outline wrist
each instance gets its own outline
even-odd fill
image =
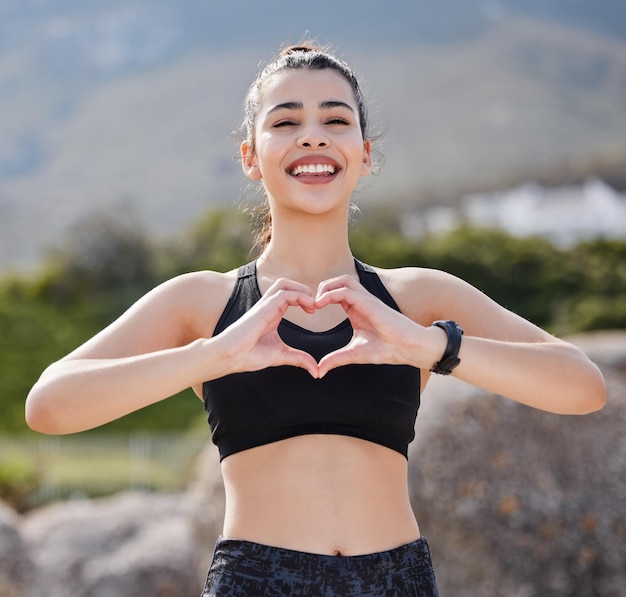
[[[187,347],[193,357],[190,358],[196,364],[197,370],[196,377],[203,382],[212,379],[223,377],[236,372],[234,366],[237,360],[231,357],[227,348],[223,343],[215,337],[209,338],[200,338],[194,341]]]
[[[451,320],[438,320],[433,322],[432,326],[441,328],[447,334],[447,343],[440,360],[434,363],[430,371],[437,374],[444,375],[450,375],[455,367],[457,367],[460,363],[459,353],[463,332],[462,328],[455,322]]]

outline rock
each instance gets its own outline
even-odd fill
[[[626,366],[626,333],[585,336],[585,349],[600,365],[607,381],[609,399],[604,410],[585,416],[565,416],[546,413],[485,393],[451,378],[435,378],[424,398],[423,411],[418,418],[415,442],[411,445],[410,468],[411,499],[423,532],[429,539],[442,596],[506,595],[510,597],[556,596],[565,595],[609,596],[626,595],[626,435]]]
[[[580,348],[604,371],[608,371],[614,374],[621,372],[626,374],[626,331],[622,330],[609,330],[582,334],[569,338],[569,340]]]
[[[83,500],[44,507],[27,516],[23,524],[23,535],[35,561],[39,566],[48,597],[142,597],[146,595],[164,597],[187,597],[200,594],[201,587],[197,574],[197,562],[193,548],[188,499],[182,495],[160,495],[129,492],[105,499],[89,501]]]
[[[37,594],[36,590],[37,582],[37,572],[36,567],[28,552],[19,530],[19,516],[8,506],[0,502],[0,597],[33,597]]]

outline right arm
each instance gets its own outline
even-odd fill
[[[180,276],[159,286],[144,296],[117,320],[70,354],[49,366],[32,388],[26,400],[26,421],[32,429],[45,433],[60,434],[77,432],[96,427],[169,397],[189,387],[199,388],[203,381],[220,377],[237,371],[258,369],[275,364],[292,364],[306,368],[313,374],[318,370],[305,353],[290,349],[280,342],[276,330],[278,322],[289,305],[299,304],[305,308],[312,308],[313,300],[299,285],[285,281],[278,282],[251,311],[219,335],[212,338],[213,331],[235,281],[233,275],[204,272]]]

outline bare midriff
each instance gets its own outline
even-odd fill
[[[416,540],[421,536],[409,501],[407,482],[407,460],[403,455],[379,445],[351,437],[335,435],[303,435],[241,452],[225,458],[222,465],[226,494],[226,510],[223,536],[310,553],[351,556],[385,551]]]

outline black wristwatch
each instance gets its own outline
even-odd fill
[[[451,320],[437,320],[430,325],[440,327],[446,331],[448,339],[447,346],[441,359],[432,367],[431,372],[442,375],[450,375],[455,367],[461,362],[458,356],[463,332],[462,328],[455,322]]]

